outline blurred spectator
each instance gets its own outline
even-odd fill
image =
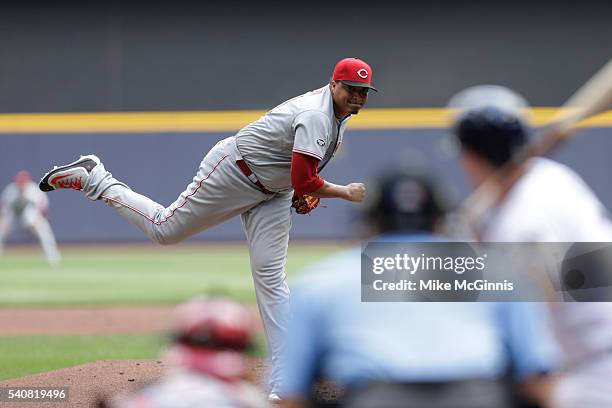
[[[533,398],[542,397],[544,375],[556,366],[556,346],[548,329],[546,311],[541,305],[532,303],[361,303],[360,248],[354,248],[310,267],[295,286],[292,303],[293,316],[290,324],[286,370],[282,398],[285,407],[307,406],[316,378],[330,378],[347,390],[339,405],[349,407],[494,407],[498,408],[515,406],[517,385],[526,385],[525,391]],[[432,231],[445,210],[435,184],[424,174],[403,173],[388,174],[367,186],[372,193],[366,201],[363,218],[371,224],[371,229],[383,233],[374,240],[393,242],[425,242],[443,240]]]
[[[44,251],[48,261],[52,265],[57,265],[61,259],[53,232],[47,219],[48,207],[48,200],[46,195],[38,189],[37,185],[33,183],[29,171],[23,170],[17,173],[13,182],[4,189],[0,198],[0,253],[2,253],[5,241],[15,222],[28,231],[36,235]]]
[[[158,382],[148,386],[138,392],[118,397],[110,406],[116,408],[196,408],[207,407],[224,408],[237,407],[244,408],[267,407],[266,397],[252,385],[244,380],[246,373],[250,367],[246,352],[251,348],[254,340],[254,323],[252,315],[246,307],[227,299],[197,298],[178,307],[174,315],[173,342],[167,353],[166,360],[170,368],[168,373]]]
[[[478,233],[483,241],[505,242],[612,242],[612,228],[604,207],[583,180],[567,166],[545,158],[534,158],[517,170],[518,180],[508,180],[501,198],[482,220]],[[564,354],[565,372],[558,382],[553,393],[553,407],[612,407],[612,303],[552,303],[553,321]],[[465,89],[450,100],[449,107],[458,109],[453,130],[460,144],[462,165],[475,186],[479,185],[501,166],[517,151],[529,143],[530,135],[527,119],[524,114],[527,104],[523,98],[510,90],[497,86],[479,86]]]

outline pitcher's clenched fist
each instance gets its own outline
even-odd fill
[[[364,198],[366,190],[365,184],[361,183],[351,183],[346,186],[347,192],[347,200],[355,202],[361,202]]]

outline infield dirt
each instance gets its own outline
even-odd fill
[[[172,306],[95,306],[32,308],[0,308],[0,335],[30,335],[34,334],[57,335],[75,334],[88,335],[133,334],[163,333],[170,327]],[[138,388],[156,380],[163,374],[165,363],[161,360],[104,360],[27,376],[0,381],[0,387],[69,387],[69,401],[60,403],[46,402],[29,403],[23,402],[11,403],[3,402],[1,407],[16,408],[51,407],[55,408],[74,407],[93,407],[100,400],[130,389]],[[266,364],[264,359],[254,359],[249,377],[255,384],[263,387],[262,383],[265,376]],[[317,394],[324,399],[335,399],[338,393],[337,388],[328,382],[318,387]],[[257,315],[257,310],[253,306],[253,313]]]

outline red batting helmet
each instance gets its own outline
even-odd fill
[[[227,299],[202,297],[194,299],[181,305],[176,309],[173,332],[177,342],[187,345],[223,350],[227,349],[240,351],[245,350],[252,345],[254,334],[254,324],[252,314],[245,306]]]
[[[250,311],[244,306],[230,300],[217,298],[197,298],[177,307],[175,314],[173,331],[175,343],[168,351],[166,359],[170,366],[182,367],[202,374],[211,375],[226,381],[233,381],[242,377],[246,373],[248,366],[244,352],[252,346],[254,338],[254,320]]]

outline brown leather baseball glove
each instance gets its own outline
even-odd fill
[[[308,214],[318,206],[320,201],[320,197],[315,197],[308,195],[293,195],[292,202],[292,206],[295,210],[297,214]]]

